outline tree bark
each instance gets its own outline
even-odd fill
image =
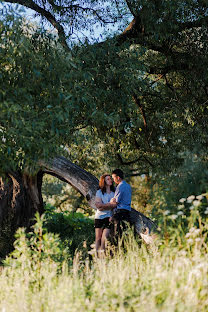
[[[4,257],[7,253],[11,251],[14,238],[14,234],[18,227],[24,227],[29,228],[34,221],[34,216],[36,212],[43,213],[43,202],[41,194],[42,177],[43,175],[42,171],[39,171],[36,175],[32,176],[27,173],[23,173],[19,172],[11,172],[0,178],[0,257]]]
[[[98,180],[95,176],[81,168],[67,159],[63,157],[58,157],[47,163],[40,162],[42,169],[43,173],[52,175],[69,184],[83,195],[87,199],[90,206],[95,209],[95,195],[98,188]]]

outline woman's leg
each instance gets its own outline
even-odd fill
[[[110,229],[105,228],[103,231],[101,239],[101,250],[105,250],[106,241],[110,233]]]
[[[101,246],[101,242],[103,231],[103,229],[101,228],[95,228],[95,246],[97,253],[98,251]]]

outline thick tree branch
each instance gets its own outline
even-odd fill
[[[138,16],[137,15],[137,13],[135,11],[131,2],[131,0],[126,0],[126,3],[129,9],[129,10],[134,17]]]
[[[42,168],[43,173],[46,173],[52,175],[69,184],[75,188],[78,191],[88,200],[89,204],[92,208],[96,208],[94,203],[95,195],[96,192],[98,187],[98,181],[96,177],[91,174],[70,161],[63,157],[58,157],[47,163],[40,163],[43,169]]]

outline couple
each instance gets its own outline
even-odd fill
[[[112,177],[117,186],[115,190],[110,174],[106,174],[102,175],[99,182],[99,189],[96,193],[95,203],[97,210],[95,216],[95,244],[96,252],[104,252],[106,240],[109,236],[111,227],[113,226],[115,236],[120,237],[122,233],[122,229],[125,227],[125,221],[130,223],[131,199],[132,190],[130,185],[124,180],[124,176],[123,171],[119,169],[115,169],[112,173]]]

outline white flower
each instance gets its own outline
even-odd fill
[[[170,212],[171,211],[168,210],[164,211],[164,215],[168,215]]]
[[[177,219],[178,216],[176,215],[172,215],[169,217],[173,220]]]
[[[179,216],[184,214],[183,213],[182,211],[178,211],[177,215]]]
[[[185,236],[187,238],[191,236],[191,233],[188,232]]]
[[[189,229],[190,234],[191,233],[195,232],[196,228],[194,227],[193,227]]]
[[[186,200],[186,198],[182,198],[178,201],[181,203],[184,203]]]
[[[188,253],[184,250],[183,250],[179,251],[179,253],[180,255],[185,257],[187,254]]]
[[[194,208],[194,206],[192,205],[188,208],[191,210],[195,209]]]
[[[193,195],[189,195],[191,196],[187,197],[188,200],[194,200],[195,196]]]
[[[201,240],[200,236],[199,238],[198,236],[196,239],[195,237],[195,242],[200,242]]]
[[[193,205],[197,207],[198,206],[202,203],[198,200],[194,200],[193,203]]]
[[[197,198],[195,199],[202,200],[204,196],[203,195],[199,195],[195,197]]]
[[[193,195],[189,196],[187,199],[187,203],[192,203],[192,202],[195,198],[195,196]]]
[[[187,240],[187,243],[192,244],[193,242],[193,238],[192,240],[191,238]]]
[[[195,229],[194,232],[194,234],[198,235],[200,233],[200,229]]]
[[[179,210],[184,208],[184,205],[178,205],[178,208]]]

